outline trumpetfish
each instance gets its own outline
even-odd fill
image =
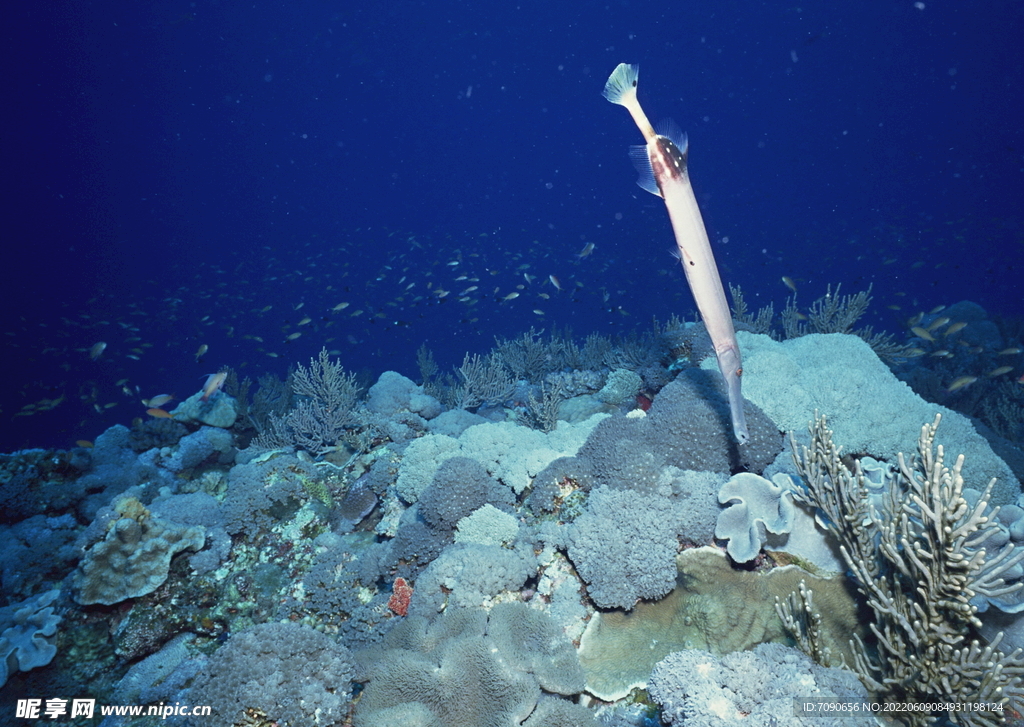
[[[680,258],[689,286],[712,342],[720,370],[726,383],[734,436],[741,445],[749,440],[744,412],[741,388],[742,362],[729,307],[701,214],[689,179],[687,167],[688,144],[684,134],[674,140],[656,132],[637,100],[638,66],[623,63],[618,65],[609,78],[603,92],[606,99],[627,109],[646,140],[646,146],[631,147],[631,156],[640,173],[639,186],[664,199],[675,236]]]

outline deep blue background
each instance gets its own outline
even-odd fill
[[[607,75],[621,61],[640,63],[640,98],[652,120],[671,117],[690,136],[690,170],[725,280],[743,287],[751,304],[784,303],[783,274],[796,280],[804,306],[837,282],[850,294],[874,284],[874,321],[898,333],[916,311],[968,298],[1001,315],[1021,315],[1024,170],[1021,103],[1024,6],[1010,1],[811,3],[665,2],[562,3],[348,2],[44,3],[9,8],[3,24],[3,317],[5,382],[0,407],[0,451],[25,446],[64,446],[142,414],[144,407],[121,391],[120,380],[143,396],[196,391],[203,375],[227,364],[252,377],[306,361],[325,344],[352,370],[416,372],[414,351],[425,341],[446,366],[526,329],[571,326],[576,334],[625,332],[694,308],[682,275],[668,253],[674,242],[661,201],[636,187],[626,149],[642,139],[626,112],[600,97]],[[53,410],[14,418],[24,404],[64,396]],[[100,360],[90,361],[85,351],[99,340],[109,344]],[[574,258],[588,241],[597,245],[589,259]],[[193,357],[200,343],[211,348],[201,363]],[[556,274],[565,292],[544,282]],[[439,304],[436,287],[452,293]]]

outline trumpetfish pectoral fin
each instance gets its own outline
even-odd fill
[[[631,160],[638,173],[637,184],[643,189],[657,196],[661,197],[662,195],[655,178],[653,169],[646,145],[634,145],[630,147],[629,154]]]
[[[741,390],[742,363],[729,306],[702,218],[689,180],[687,166],[687,145],[685,136],[678,135],[679,143],[655,132],[636,97],[638,70],[636,66],[621,63],[613,72],[605,86],[604,95],[610,101],[627,108],[647,142],[642,152],[647,156],[644,164],[639,163],[639,152],[631,154],[641,173],[640,186],[663,197],[670,218],[685,274],[699,311],[713,343],[720,370],[726,383],[734,435],[741,445],[749,441]]]

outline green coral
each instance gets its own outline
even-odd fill
[[[334,504],[332,493],[325,483],[321,480],[313,480],[305,478],[301,478],[301,483],[308,494],[323,504],[327,509],[332,509]]]

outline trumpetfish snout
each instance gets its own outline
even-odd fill
[[[726,382],[734,435],[740,444],[745,444],[749,439],[744,413],[741,389],[742,362],[729,307],[704,224],[688,176],[687,161],[688,145],[684,135],[675,140],[655,132],[637,99],[638,66],[620,63],[608,79],[603,95],[613,103],[626,107],[646,140],[646,146],[632,147],[631,156],[640,173],[639,185],[644,189],[663,198],[671,221],[684,271],[696,304],[713,343],[720,370]]]

